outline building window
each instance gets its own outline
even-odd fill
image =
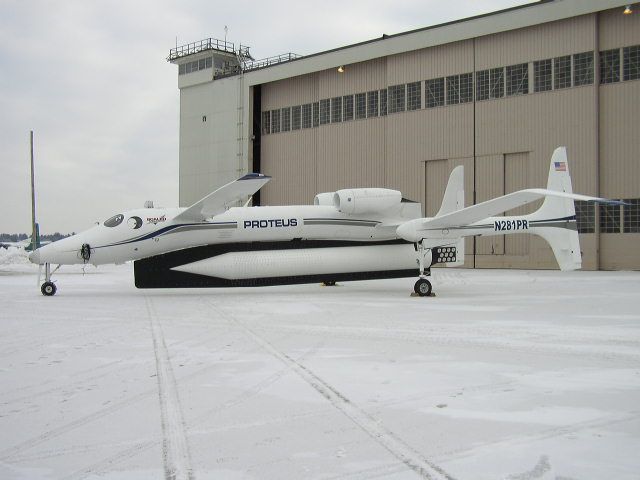
[[[501,67],[499,68],[490,69],[489,74],[490,72],[490,98],[500,98],[504,97],[504,68]]]
[[[184,75],[186,71],[186,65],[184,64],[180,64],[179,67],[179,75]]]
[[[212,57],[207,57],[206,60],[206,68],[212,68]]]
[[[425,108],[431,108],[444,105],[444,78],[438,78],[425,81]]]
[[[573,82],[574,86],[588,85],[593,83],[594,67],[594,62],[593,51],[589,52],[586,52],[573,55],[573,69],[574,67]]]
[[[379,91],[380,101],[380,116],[386,116],[387,114],[387,91],[388,90],[384,89]]]
[[[406,107],[405,100],[405,90],[406,84],[391,86],[388,89],[388,113],[394,113],[401,112],[405,111]]]
[[[620,233],[620,205],[605,205],[601,204],[599,212],[600,216],[599,224],[601,233]]]
[[[354,112],[353,105],[354,99],[353,95],[343,96],[343,121],[349,121],[353,120],[354,116]]]
[[[446,77],[446,101],[447,105],[454,105],[460,103],[460,77],[457,75],[453,76]]]
[[[447,105],[454,105],[460,103],[465,103],[473,101],[473,78],[472,73],[463,74],[446,77],[446,101]]]
[[[302,106],[302,127],[303,129],[312,127],[312,104],[306,104]]]
[[[640,200],[638,197],[633,199],[624,199],[623,201],[628,204],[623,206],[624,214],[624,233],[640,233]]]
[[[336,97],[331,99],[331,123],[338,123],[342,121],[342,97]]]
[[[620,53],[619,49],[611,49],[613,50],[601,51],[600,54],[600,83],[605,84],[619,82],[620,80]]]
[[[407,110],[409,111],[421,109],[422,105],[421,92],[421,82],[407,83]]]
[[[290,118],[291,113],[291,109],[287,107],[288,108],[285,108],[281,109],[281,130],[284,132],[290,131],[291,127],[291,116]]]
[[[366,118],[366,93],[359,93],[355,95],[355,119],[362,119]]]
[[[295,106],[291,108],[292,126],[291,130],[297,130],[301,128],[301,106]]]
[[[574,201],[578,233],[595,233],[595,206],[593,203],[584,201]]]
[[[328,124],[330,120],[330,99],[322,99],[319,103],[319,124],[322,125]]]
[[[460,103],[467,103],[473,101],[473,73],[460,74],[459,85],[460,99]]]
[[[528,94],[529,90],[528,63],[506,66],[506,95],[508,96]]]
[[[262,134],[266,135],[271,133],[270,120],[270,111],[266,111],[262,113]]]
[[[562,56],[554,59],[554,89],[559,89],[571,87],[571,56]]]
[[[271,113],[271,132],[274,133],[279,133],[280,131],[280,110],[273,110]]]
[[[552,90],[552,63],[550,58],[545,60],[535,61],[534,64],[534,92],[539,92]]]
[[[205,68],[205,63],[206,65],[205,59],[200,59],[199,62],[199,70],[204,70]]]
[[[625,47],[623,50],[623,77],[625,81],[630,80],[635,80],[640,79],[640,45],[638,46]]]
[[[480,101],[489,99],[489,70],[478,71],[476,77],[476,99]]]
[[[379,95],[377,90],[373,91],[367,92],[367,117],[378,117],[378,101]]]
[[[315,102],[311,105],[313,105],[313,110],[312,114],[313,118],[313,127],[318,127],[320,123],[319,122],[319,102]]]

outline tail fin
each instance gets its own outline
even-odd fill
[[[436,216],[437,217],[462,209],[465,205],[464,192],[464,167],[461,165],[452,170],[446,187],[441,206]],[[465,239],[461,237],[455,241],[455,262],[449,262],[445,264],[448,266],[460,266],[464,264],[465,248]]]
[[[581,268],[581,254],[575,213],[574,200],[567,198],[547,196],[542,205],[537,211],[528,216],[531,227],[530,232],[540,236],[548,242],[552,249],[561,270],[573,270]],[[567,158],[566,147],[558,147],[554,152],[551,158],[547,189],[567,193],[573,193]]]
[[[436,217],[464,208],[464,166],[458,166],[452,170],[447,185],[440,209],[436,215]]]

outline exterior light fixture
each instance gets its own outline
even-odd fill
[[[633,13],[633,9],[632,11],[630,4],[629,6],[628,4],[623,12],[624,15],[628,15]]]
[[[342,65],[337,68],[338,73],[344,73],[345,69],[346,68]]]

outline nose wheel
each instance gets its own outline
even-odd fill
[[[42,284],[41,289],[42,294],[46,296],[52,296],[56,294],[57,289],[54,283],[52,282],[46,282]]]

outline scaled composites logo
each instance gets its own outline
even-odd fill
[[[244,229],[265,228],[274,228],[289,227],[293,227],[297,226],[297,219],[270,219],[266,220],[244,220]]]
[[[156,225],[159,223],[165,222],[166,221],[166,217],[167,216],[163,215],[159,217],[146,217],[147,223]]]

